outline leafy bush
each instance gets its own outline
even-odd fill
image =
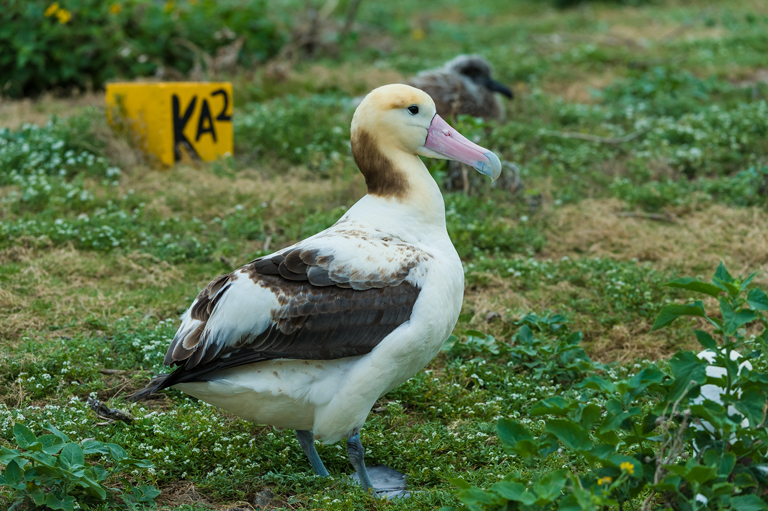
[[[713,372],[705,358],[690,351],[677,352],[666,365],[650,364],[629,378],[614,380],[594,373],[576,386],[584,391],[578,399],[552,396],[538,402],[530,410],[528,415],[545,418],[543,431],[538,435],[519,421],[503,418],[497,424],[497,433],[504,450],[521,458],[528,473],[513,472],[484,491],[456,478],[453,482],[462,489],[457,497],[471,510],[593,510],[602,506],[684,510],[707,509],[768,510],[765,500],[768,490],[768,432],[765,427],[768,404],[768,375],[747,364],[739,364],[738,350],[745,352],[745,359],[763,364],[768,352],[768,295],[760,289],[747,289],[755,274],[743,279],[733,278],[721,263],[710,284],[690,277],[673,280],[668,286],[701,293],[719,301],[721,318],[708,315],[701,300],[687,305],[667,304],[658,316],[653,329],[666,327],[678,318],[688,316],[702,318],[713,333],[695,329],[694,334],[718,370]],[[553,456],[562,468],[554,471],[541,469]],[[719,387],[717,395],[701,396],[704,385]],[[745,328],[753,322],[762,326],[761,333],[749,335]]]
[[[120,480],[127,492],[105,485],[127,469],[143,468],[148,469],[154,467],[149,461],[129,458],[123,448],[116,444],[90,440],[79,443],[71,441],[68,436],[49,424],[44,428],[51,433],[38,436],[21,422],[14,424],[13,431],[19,449],[0,448],[0,462],[6,467],[0,479],[0,487],[5,487],[10,491],[13,502],[9,510],[17,509],[26,504],[44,506],[48,509],[72,511],[84,504],[110,503],[110,508],[137,510],[145,504],[154,505],[154,498],[161,493],[150,485],[135,485],[124,477]],[[84,457],[97,454],[107,457],[108,466],[87,463]]]
[[[70,0],[55,2],[48,0],[7,0],[0,11],[0,74],[3,78],[0,93],[15,97],[34,95],[47,90],[76,88],[101,87],[107,80],[118,77],[128,78],[150,75],[161,66],[172,68],[184,73],[192,68],[200,50],[210,55],[240,36],[245,36],[239,60],[246,65],[274,54],[281,43],[273,24],[265,17],[267,3],[263,0],[204,0],[180,3],[139,0],[117,0],[110,2],[95,0]]]

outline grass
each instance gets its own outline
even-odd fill
[[[0,103],[0,179],[0,439],[10,444],[12,423],[18,420],[39,431],[48,420],[72,437],[117,442],[133,456],[152,460],[156,469],[132,475],[163,490],[158,502],[166,509],[243,509],[266,490],[273,496],[269,508],[378,509],[432,509],[457,503],[449,477],[461,477],[482,488],[521,465],[502,450],[494,433],[498,417],[523,418],[534,400],[576,390],[546,378],[536,382],[466,332],[479,330],[508,346],[527,313],[562,314],[570,331],[582,331],[585,353],[622,377],[691,343],[689,321],[659,333],[649,329],[662,305],[688,295],[660,285],[677,276],[709,275],[721,259],[735,273],[758,271],[757,285],[768,285],[768,219],[766,181],[768,170],[768,87],[757,79],[768,64],[768,10],[762,2],[660,2],[634,7],[595,3],[561,12],[540,1],[446,3],[440,9],[409,0],[363,4],[358,18],[364,29],[329,53],[290,68],[279,80],[262,69],[235,77],[236,158],[155,171],[129,145],[106,128],[97,94],[71,100],[54,98]],[[517,194],[479,181],[470,195],[445,193],[449,232],[466,266],[465,306],[454,334],[470,348],[445,351],[418,375],[380,400],[361,435],[370,463],[386,463],[408,474],[410,488],[419,490],[409,502],[376,502],[348,484],[349,464],[341,445],[318,447],[333,479],[314,478],[293,434],[247,423],[172,391],[142,405],[127,405],[123,397],[144,385],[157,369],[180,315],[203,285],[250,259],[288,245],[331,225],[366,189],[348,150],[350,97],[447,60],[461,52],[481,52],[494,64],[499,80],[515,87],[505,124],[458,118],[458,130],[519,165],[524,186]],[[84,401],[90,394],[136,415],[134,424],[99,426]],[[640,131],[629,143],[607,144],[562,136],[577,133],[613,138]],[[438,178],[446,171],[444,162],[426,162]]]

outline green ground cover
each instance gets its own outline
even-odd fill
[[[692,291],[663,285],[678,277],[710,278],[721,259],[735,276],[758,272],[751,286],[768,289],[768,84],[768,7],[760,2],[651,2],[636,6],[595,2],[564,11],[542,2],[445,2],[429,7],[411,0],[362,4],[352,36],[277,75],[265,67],[234,74],[236,156],[209,164],[191,164],[160,172],[106,127],[103,108],[51,99],[59,116],[31,126],[3,116],[18,104],[1,105],[0,174],[0,443],[6,448],[21,447],[14,424],[24,423],[38,437],[49,423],[75,443],[87,439],[120,445],[130,463],[96,443],[85,459],[114,471],[104,486],[116,489],[113,501],[137,510],[146,504],[122,489],[139,483],[160,489],[157,504],[166,509],[247,509],[257,496],[271,495],[269,509],[431,509],[460,505],[458,479],[483,490],[506,477],[511,482],[566,468],[588,474],[593,468],[581,449],[545,453],[533,468],[510,441],[496,434],[499,420],[516,421],[538,437],[548,432],[538,402],[558,395],[574,404],[582,397],[605,411],[611,398],[601,389],[586,390],[582,383],[590,375],[624,386],[641,372],[664,375],[637,405],[647,415],[680,375],[665,361],[682,349],[698,348],[692,329],[716,329],[703,318],[682,319],[659,331],[651,328],[665,305],[693,300]],[[293,434],[246,423],[174,391],[136,406],[123,401],[158,370],[181,313],[211,278],[330,226],[365,190],[348,148],[351,96],[443,62],[462,52],[482,52],[494,65],[498,79],[516,89],[503,123],[457,118],[456,128],[519,167],[523,185],[515,191],[478,182],[469,193],[445,192],[449,232],[466,267],[465,303],[454,337],[427,369],[378,401],[361,436],[370,463],[385,463],[406,473],[414,496],[410,501],[378,502],[345,481],[352,470],[342,445],[317,447],[332,476],[328,481],[314,476]],[[84,402],[90,395],[133,413],[135,422],[103,425]],[[739,325],[743,353],[759,352],[760,321]],[[280,3],[272,14],[278,27],[289,9],[302,11],[304,3]],[[701,304],[709,317],[722,318],[721,305],[711,295]],[[480,509],[501,509],[497,496],[471,504],[464,492],[461,500]],[[446,171],[445,162],[425,161],[438,180]],[[83,509],[111,509],[94,494]],[[584,433],[595,442],[606,440],[587,423]],[[648,494],[646,489],[627,504],[638,509]],[[630,484],[623,472],[599,474]],[[759,387],[756,370],[741,383]],[[765,353],[752,360],[757,370],[765,369]],[[641,442],[621,455],[635,455],[647,447]],[[1,490],[0,503],[11,503],[11,491]],[[332,17],[343,18],[345,3],[341,1]],[[720,501],[721,508],[749,503]],[[635,134],[627,143],[612,140]]]

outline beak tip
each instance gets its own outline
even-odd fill
[[[494,181],[499,178],[502,168],[501,162],[495,153],[488,151],[483,155],[487,158],[488,162],[483,164],[484,169],[481,172],[484,174],[489,176]]]

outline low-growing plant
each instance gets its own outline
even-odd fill
[[[453,334],[446,342],[442,350],[452,357],[470,358],[481,355],[495,357],[499,363],[504,363],[515,370],[524,373],[525,377],[537,381],[545,380],[569,387],[576,381],[580,381],[597,370],[605,367],[601,364],[593,362],[580,345],[582,338],[581,332],[570,332],[567,326],[567,319],[559,314],[547,315],[542,317],[530,312],[515,324],[522,325],[509,343],[498,342],[494,337],[475,330],[468,330],[461,339]]]
[[[266,3],[262,0],[207,0],[184,2],[148,2],[140,0],[117,0],[110,2],[95,0],[71,0],[54,2],[49,0],[8,0],[0,11],[0,94],[15,97],[34,95],[50,90],[100,88],[107,80],[119,77],[130,78],[149,75],[162,67],[172,68],[183,73],[190,71],[195,63],[210,60],[202,57],[216,54],[217,50],[242,38],[237,56],[242,64],[252,64],[276,53],[282,41],[273,22],[266,15]]]
[[[650,211],[657,211],[669,206],[693,205],[696,201],[708,203],[712,201],[735,206],[755,206],[768,204],[768,167],[751,167],[734,175],[711,178],[702,178],[692,181],[687,179],[660,181],[654,181],[638,184],[626,178],[618,178],[611,185],[612,194],[633,206],[637,206]]]
[[[497,435],[505,451],[518,457],[528,469],[525,474],[515,471],[485,490],[472,486],[459,479],[451,480],[461,489],[457,497],[471,510],[592,510],[625,505],[646,511],[657,509],[690,510],[705,509],[768,510],[768,432],[765,427],[768,404],[768,375],[739,361],[738,350],[744,351],[744,360],[763,365],[768,354],[768,295],[758,288],[748,289],[754,274],[742,279],[732,277],[721,263],[710,283],[688,277],[674,280],[667,285],[699,293],[718,300],[720,317],[707,313],[702,300],[685,305],[667,304],[659,313],[653,329],[664,328],[680,317],[699,317],[709,326],[709,331],[693,330],[696,338],[718,369],[712,372],[704,355],[684,350],[674,355],[667,364],[651,364],[630,377],[616,380],[594,373],[575,386],[583,391],[578,399],[551,396],[533,405],[528,415],[546,419],[542,433],[537,435],[521,421],[504,418],[497,424]],[[554,456],[564,467],[555,471],[544,471],[540,467]],[[718,387],[717,395],[701,395],[704,384]],[[763,327],[750,335],[745,328],[753,324]]]
[[[121,474],[130,469],[149,469],[154,467],[149,461],[130,458],[120,445],[92,440],[86,440],[81,443],[71,441],[69,437],[50,424],[44,427],[50,433],[39,436],[19,421],[12,427],[18,449],[0,448],[0,463],[6,466],[0,478],[0,486],[12,501],[9,511],[31,504],[54,510],[72,511],[82,505],[108,503],[111,509],[143,510],[146,505],[154,507],[154,499],[161,493],[152,486],[146,484],[136,485]],[[107,465],[86,462],[86,456],[100,455],[107,459]],[[123,489],[113,486],[118,480]]]

